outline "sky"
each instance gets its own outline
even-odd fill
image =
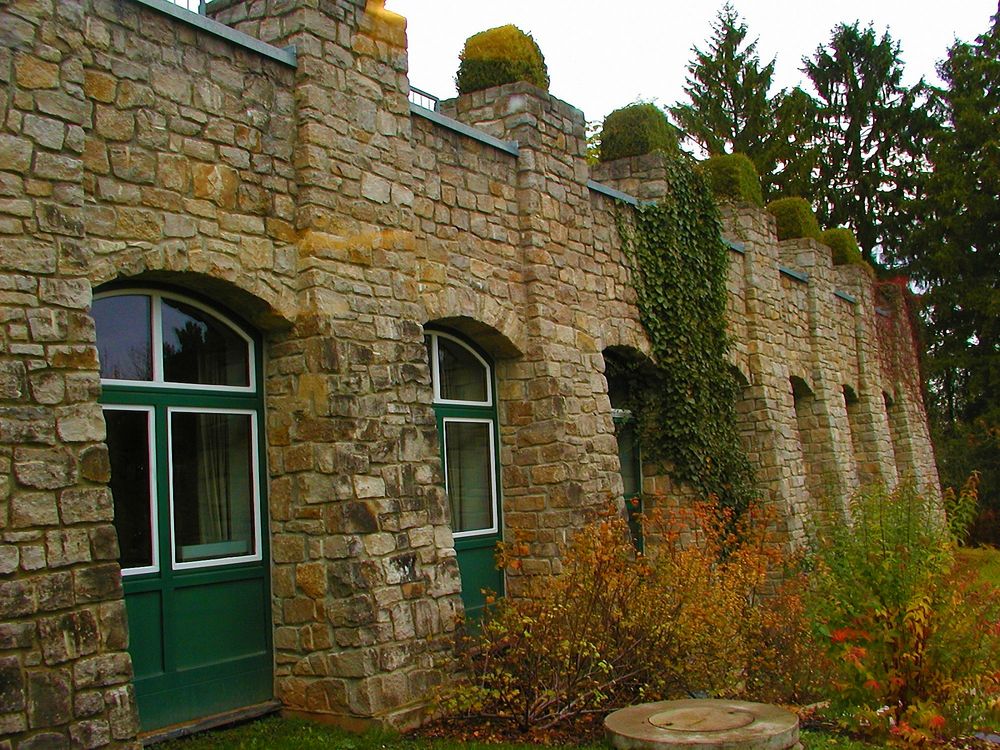
[[[684,98],[683,87],[693,45],[706,49],[712,23],[724,0],[448,0],[386,0],[386,8],[408,18],[410,84],[445,99],[455,95],[454,77],[465,38],[485,29],[511,23],[532,34],[545,56],[551,81],[550,93],[584,111],[587,120],[600,120],[614,109],[639,100],[655,102],[664,107]],[[901,44],[906,83],[914,83],[922,76],[937,84],[936,65],[956,38],[969,42],[988,29],[991,16],[997,12],[997,0],[835,0],[733,0],[733,5],[749,26],[748,39],[759,38],[758,51],[762,62],[777,57],[775,83],[779,89],[801,83],[801,60],[830,38],[831,29],[840,22],[872,23],[879,34],[886,30]]]

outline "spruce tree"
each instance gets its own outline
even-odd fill
[[[916,196],[926,143],[934,125],[924,106],[925,85],[922,80],[912,88],[902,85],[903,66],[899,46],[886,31],[879,39],[871,26],[861,29],[857,22],[835,26],[828,45],[818,47],[812,58],[803,58],[803,72],[809,77],[817,95],[815,143],[815,158],[811,165],[814,180],[812,195],[819,220],[823,226],[848,226],[853,229],[866,260],[878,266],[878,248],[893,252],[909,229],[910,216],[906,211],[906,201]]]
[[[690,101],[677,103],[668,109],[686,138],[710,156],[744,152],[752,160],[760,176],[765,197],[771,196],[783,179],[779,174],[792,162],[799,163],[799,147],[802,143],[803,125],[811,120],[810,99],[800,90],[770,95],[775,63],[774,59],[762,65],[756,50],[757,40],[747,42],[748,27],[731,4],[726,3],[718,13],[705,52],[695,46],[684,90]],[[799,187],[800,181],[788,176],[787,180]]]
[[[989,29],[973,43],[957,42],[937,70],[945,84],[938,97],[945,125],[935,135],[928,150],[933,169],[914,208],[921,218],[901,260],[913,278],[927,290],[923,296],[929,352],[927,359],[928,398],[942,478],[946,484],[959,485],[972,469],[983,472],[981,505],[995,520],[979,527],[980,540],[1000,543],[1000,199],[1000,12]]]

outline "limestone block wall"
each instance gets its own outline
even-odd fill
[[[84,91],[86,5],[71,1],[58,3],[10,2],[0,7],[0,250],[0,580],[0,747],[38,748],[77,747],[133,747],[136,724],[116,537],[113,525],[103,418],[96,400],[99,390],[93,323],[87,313],[91,298],[84,165],[86,133],[95,112]]]
[[[496,366],[504,534],[528,543],[520,575],[554,570],[560,545],[584,522],[587,509],[621,496],[622,486],[605,371],[605,352],[649,355],[614,217],[631,208],[607,191],[612,187],[638,200],[656,200],[670,190],[661,159],[653,155],[591,167],[586,163],[584,114],[529,84],[513,84],[446,102],[440,115],[409,107],[405,23],[373,0],[218,0],[207,9],[213,19],[276,48],[294,47],[294,60],[135,0],[10,1],[0,9],[0,534],[0,747],[133,747],[137,728],[109,470],[91,300],[106,284],[168,286],[217,304],[256,327],[263,341],[274,694],[289,711],[342,720],[414,721],[410,708],[451,668],[448,642],[461,608],[460,581],[442,472],[423,327],[432,323],[461,332],[489,353]],[[721,206],[731,259],[728,275],[731,361],[744,383],[739,425],[762,492],[777,506],[790,545],[803,543],[824,491],[840,497],[863,482],[911,479],[932,492],[938,484],[919,390],[908,373],[912,343],[905,311],[858,269],[831,266],[827,249],[813,242],[777,243],[771,217],[752,206]],[[678,504],[692,493],[669,478],[669,467],[646,466],[644,488]],[[506,591],[517,596],[523,581],[511,575]]]

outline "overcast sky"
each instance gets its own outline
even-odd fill
[[[705,48],[712,22],[724,0],[405,0],[385,0],[387,8],[408,18],[410,84],[443,98],[453,96],[459,53],[467,36],[509,22],[532,34],[545,56],[551,80],[550,93],[583,110],[588,120],[601,120],[609,111],[640,99],[668,105],[683,97],[683,86],[693,44]],[[782,88],[801,82],[801,58],[829,39],[831,30],[838,22],[871,22],[879,33],[887,29],[901,45],[908,84],[924,76],[936,81],[935,66],[956,37],[969,42],[987,29],[998,0],[835,0],[732,0],[735,7],[749,25],[749,38],[759,38],[758,51],[763,62],[777,56],[775,83]]]

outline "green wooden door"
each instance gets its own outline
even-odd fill
[[[273,683],[266,520],[263,478],[261,373],[257,341],[245,331],[197,301],[157,290],[121,290],[98,295],[94,305],[115,509],[138,706],[143,730],[159,728],[270,699]]]
[[[462,597],[467,617],[474,620],[480,616],[485,605],[487,591],[502,596],[504,587],[503,573],[496,566],[496,547],[502,536],[502,521],[498,459],[498,426],[492,368],[485,354],[457,336],[443,332],[428,331],[427,339],[434,389],[434,398],[445,483],[449,504],[456,552],[462,580]]]

